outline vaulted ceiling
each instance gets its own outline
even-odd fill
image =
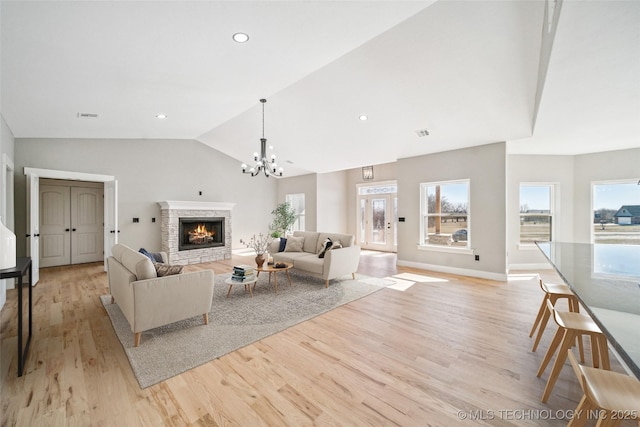
[[[624,1],[367,1],[324,1],[110,1],[3,1],[1,5],[1,112],[16,138],[129,138],[196,139],[242,162],[250,163],[262,132],[260,98],[266,98],[264,132],[287,176],[311,172],[319,173],[393,161],[405,157],[507,140],[510,152],[525,154],[574,154],[640,147],[640,2]],[[240,45],[230,38],[239,31],[249,34],[249,42]],[[559,17],[555,24],[547,14],[547,7]],[[78,113],[98,114],[98,118],[78,118]],[[427,129],[430,135],[419,137],[415,131]]]

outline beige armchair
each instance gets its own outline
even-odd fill
[[[116,244],[112,249],[112,255],[108,259],[108,280],[112,303],[117,303],[129,323],[134,334],[134,347],[139,345],[142,332],[178,321],[201,315],[205,324],[208,324],[208,314],[211,309],[214,286],[214,273],[210,270],[186,273],[162,277],[157,276],[155,267],[148,257],[122,244]],[[162,258],[167,260],[164,253]]]

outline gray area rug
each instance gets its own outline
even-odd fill
[[[289,286],[286,275],[278,273],[278,295],[269,284],[267,275],[260,277],[251,298],[242,285],[234,285],[228,298],[226,294],[229,287],[224,282],[231,274],[216,275],[212,308],[209,317],[209,325],[204,325],[202,315],[142,333],[140,347],[133,347],[134,336],[128,323],[117,304],[111,304],[109,295],[100,296],[101,300],[110,318],[117,336],[123,346],[141,388],[145,388],[174,376],[306,320],[372,293],[394,283],[388,279],[370,278],[358,274],[355,281],[348,276],[330,281],[329,288],[324,288],[324,281],[290,271],[293,286]]]

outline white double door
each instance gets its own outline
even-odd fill
[[[102,185],[94,187],[87,187],[72,185],[45,184],[41,182],[39,192],[40,204],[40,215],[39,249],[40,267],[47,267],[101,261],[103,260],[104,240],[104,189]]]

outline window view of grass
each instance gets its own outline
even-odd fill
[[[635,182],[593,184],[593,243],[604,244],[627,244],[640,245],[640,185]]]

